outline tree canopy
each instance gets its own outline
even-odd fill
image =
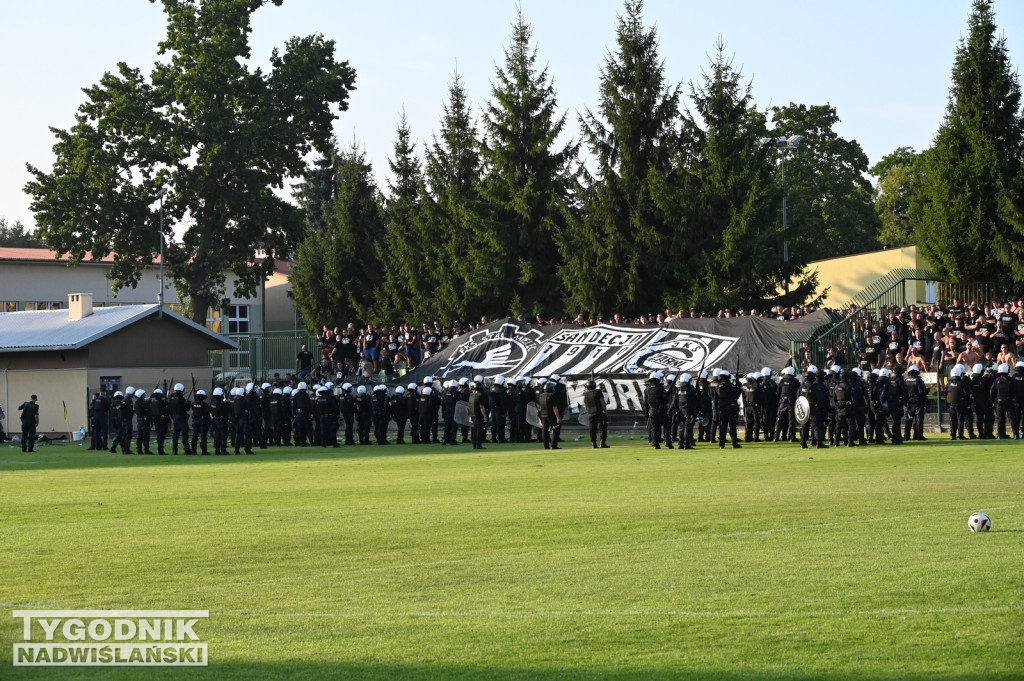
[[[148,77],[124,63],[88,89],[71,130],[51,129],[57,138],[54,168],[48,173],[28,165],[34,179],[27,184],[40,235],[53,250],[70,253],[76,264],[90,251],[94,260],[115,254],[110,276],[116,288],[136,285],[164,238],[168,275],[189,300],[194,321],[205,323],[209,306],[220,304],[228,271],[236,275],[235,295],[252,296],[273,267],[274,257],[284,257],[301,238],[303,222],[300,210],[276,194],[287,178],[302,174],[307,154],[327,151],[337,110],[346,110],[356,71],[335,59],[335,43],[320,36],[295,37],[270,55],[268,70],[249,68],[251,15],[268,0],[162,0],[168,28],[158,52],[167,59],[156,64]],[[164,202],[163,234],[159,234],[157,191],[162,187],[169,189]],[[264,246],[269,257],[256,264],[254,247]]]

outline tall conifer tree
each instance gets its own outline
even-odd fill
[[[643,26],[643,0],[626,0],[625,14],[619,17],[616,52],[607,56],[601,75],[600,98],[596,113],[588,110],[581,117],[583,139],[594,159],[597,173],[578,186],[583,212],[573,211],[570,228],[559,243],[563,259],[562,277],[567,291],[566,309],[591,316],[607,315],[615,311],[653,312],[661,307],[666,292],[673,288],[664,252],[672,231],[651,192],[670,183],[680,123],[679,104],[681,89],[666,82],[655,29]]]
[[[921,158],[920,191],[915,194],[911,204],[911,218],[922,252],[939,274],[955,281],[1015,280],[1024,283],[1024,230],[1014,207],[1020,205],[1022,139],[1021,98],[1018,77],[1011,67],[1005,39],[997,37],[991,0],[974,0],[969,23],[969,34],[958,44],[946,115],[932,146]],[[999,276],[1000,271],[1009,272],[1013,276]]]
[[[555,147],[565,124],[565,116],[557,114],[557,99],[546,68],[538,71],[536,48],[531,46],[532,29],[525,21],[520,10],[512,30],[511,43],[504,51],[504,64],[496,69],[496,80],[483,118],[484,136],[481,152],[486,169],[482,192],[487,208],[499,273],[494,282],[497,307],[513,314],[561,311],[561,298],[557,270],[559,259],[554,237],[564,230],[566,202],[571,178],[570,163],[576,156],[576,144]]]

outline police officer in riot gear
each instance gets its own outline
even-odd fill
[[[183,394],[184,388],[183,384],[177,382],[173,387],[172,395],[168,399],[169,414],[172,426],[172,454],[178,455],[179,437],[185,454],[194,454],[190,450],[188,417],[190,404]]]
[[[590,421],[589,428],[590,437],[593,448],[608,448],[607,439],[607,406],[603,390],[599,389],[598,384],[593,379],[587,383],[584,395],[584,405]],[[600,447],[598,443],[598,433],[600,433]]]
[[[648,433],[651,445],[656,449],[660,449],[662,436],[667,420],[667,397],[661,382],[661,375],[657,372],[650,374],[645,394],[648,424]],[[668,448],[673,448],[672,442],[667,442]]]
[[[483,395],[484,385],[474,382],[468,400],[469,409],[472,426],[472,449],[484,449],[483,444],[484,435],[486,427],[487,417],[485,402]]]
[[[159,388],[155,388],[150,401],[150,410],[157,443],[157,451],[158,455],[165,455],[166,453],[164,446],[170,422],[168,414],[168,403],[164,400],[163,391]]]
[[[150,447],[152,419],[150,402],[145,397],[145,390],[137,389],[135,395],[135,403],[134,403],[137,426],[136,453],[139,455],[145,454],[150,455],[154,454]]]
[[[998,366],[997,375],[990,388],[990,400],[995,406],[995,421],[997,425],[997,440],[1009,439],[1016,436],[1018,429],[1015,395],[1013,384],[1009,376],[1009,365],[1004,363]],[[1006,429],[1008,419],[1012,429],[1009,435]]]
[[[679,445],[681,449],[691,450],[695,448],[694,432],[693,431],[694,423],[700,412],[700,398],[697,388],[693,385],[691,373],[683,373],[677,385],[674,399],[676,411],[678,415],[679,431]]]
[[[719,419],[718,434],[719,448],[724,450],[727,432],[731,439],[733,448],[741,448],[737,435],[737,429],[739,412],[738,401],[743,393],[740,387],[731,381],[731,374],[726,370],[722,370],[718,377],[718,384],[716,392],[716,401]]]
[[[228,455],[227,447],[229,431],[230,407],[225,401],[223,388],[218,387],[213,390],[210,408],[210,412],[214,446],[214,454],[224,456]]]
[[[208,436],[211,417],[211,407],[206,401],[206,394],[204,390],[197,390],[191,406],[192,428],[191,453],[198,454],[200,450],[203,455],[209,455],[207,447]]]
[[[405,444],[405,429],[408,418],[408,407],[405,393],[406,389],[402,386],[397,386],[390,398],[390,406],[392,418],[396,425],[396,444]]]
[[[538,405],[541,418],[543,434],[542,436],[545,449],[561,449],[558,445],[559,441],[563,415],[560,409],[556,394],[556,388],[553,380],[544,384],[544,390],[538,396]]]
[[[957,364],[952,368],[949,378],[946,383],[946,402],[949,408],[950,418],[950,440],[965,440],[964,432],[966,423],[966,404],[968,400],[969,387],[964,378],[965,368],[964,364]]]
[[[908,374],[905,380],[907,399],[907,420],[905,430],[905,439],[909,436],[916,441],[924,441],[924,416],[927,410],[927,388],[923,380],[920,376],[919,368],[915,365],[911,365],[908,369]]]

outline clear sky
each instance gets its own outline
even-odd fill
[[[928,148],[946,107],[951,68],[958,41],[966,32],[971,0],[702,0],[646,0],[645,21],[656,26],[668,79],[685,84],[699,79],[719,36],[751,85],[758,106],[832,103],[841,119],[838,134],[859,141],[872,163],[898,147]],[[366,151],[383,185],[398,116],[404,107],[420,152],[437,128],[451,77],[457,69],[477,110],[488,99],[496,62],[500,63],[516,14],[517,0],[458,0],[372,2],[344,0],[285,0],[282,7],[267,6],[256,12],[251,40],[254,64],[265,65],[271,50],[293,35],[320,33],[337,42],[339,55],[357,70],[357,89],[335,126],[343,147],[354,141]],[[29,178],[26,162],[50,171],[54,138],[47,127],[69,128],[86,88],[122,60],[148,74],[165,29],[161,6],[144,0],[0,0],[0,90],[5,94],[0,109],[3,151],[0,155],[0,216],[35,227],[24,186]],[[532,25],[540,63],[547,65],[572,135],[578,137],[577,111],[596,104],[600,69],[607,52],[614,49],[616,18],[622,10],[621,0],[518,0],[527,22]],[[1024,65],[1024,0],[995,0],[996,24],[1007,40],[1013,65]]]

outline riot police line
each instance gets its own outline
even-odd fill
[[[695,380],[689,373],[677,378],[657,371],[648,377],[644,407],[651,446],[690,449],[698,442],[716,443],[724,449],[728,439],[734,448],[742,447],[736,432],[742,410],[745,442],[798,442],[803,447],[856,446],[926,440],[923,422],[933,400],[917,366],[897,366],[866,371],[834,365],[824,371],[811,364],[800,380],[792,366],[785,367],[776,381],[769,367],[742,376],[737,380],[725,369],[703,370]],[[954,365],[940,385],[939,397],[949,410],[949,439],[1024,439],[1024,361],[1018,361],[1012,372],[1009,364]]]
[[[268,383],[212,391],[209,401],[204,390],[185,391],[179,382],[169,394],[130,387],[116,393],[105,411],[98,395],[92,403],[93,449],[107,448],[98,438],[97,424],[109,418],[113,442],[108,451],[127,454],[202,455],[254,454],[253,450],[279,446],[321,446],[472,443],[473,449],[483,448],[484,443],[540,443],[546,448],[559,449],[562,427],[574,421],[588,429],[593,448],[607,447],[609,409],[604,387],[591,378],[581,392],[567,382],[556,374],[548,378],[465,377],[442,382],[432,377],[405,386],[322,384],[275,387]],[[648,377],[641,399],[652,447],[694,449],[699,442],[741,448],[737,430],[742,417],[744,442],[792,442],[804,447],[855,446],[924,439],[924,418],[932,398],[916,366],[881,368],[868,372],[834,366],[821,371],[812,364],[799,379],[790,365],[776,376],[769,367],[736,378],[726,369],[701,370],[699,374],[665,375],[657,371]],[[954,365],[943,385],[942,398],[949,410],[951,439],[1024,438],[1024,364],[1021,360],[1011,373],[1009,365]]]
[[[540,442],[545,448],[558,449],[563,420],[570,417],[569,396],[565,385],[557,375],[533,381],[524,377],[508,382],[501,375],[485,381],[482,376],[442,382],[431,377],[406,386],[364,385],[298,382],[296,387],[254,383],[229,389],[215,388],[209,398],[203,389],[186,391],[178,382],[167,397],[159,387],[151,392],[131,386],[115,393],[111,402],[96,393],[90,406],[92,441],[90,449],[107,449],[107,423],[111,439],[109,452],[140,455],[202,455],[255,454],[254,450],[280,446],[321,447],[430,443],[448,445],[473,442],[473,448],[483,448],[483,443]],[[607,402],[593,381],[585,401],[593,416],[593,446],[607,447]]]

